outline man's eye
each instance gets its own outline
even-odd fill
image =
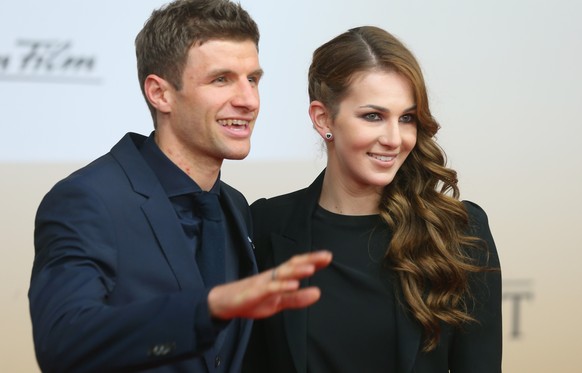
[[[214,81],[218,83],[222,83],[226,82],[226,77],[222,76],[221,77],[217,77]]]
[[[257,86],[258,86],[259,82],[260,82],[261,76],[259,75],[257,76],[250,76],[249,75],[248,80],[252,85]]]

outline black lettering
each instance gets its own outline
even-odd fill
[[[57,68],[62,69],[60,65],[59,60],[61,59],[64,52],[70,49],[70,45],[69,41],[64,43],[53,43],[49,45],[49,49],[47,54],[47,58],[46,67],[48,71],[52,71]]]
[[[5,70],[7,70],[9,66],[10,62],[10,57],[8,56],[4,56],[0,55],[0,69]]]
[[[509,300],[511,309],[510,320],[510,333],[511,337],[515,339],[520,337],[522,333],[521,328],[521,316],[522,310],[521,306],[523,300],[531,300],[533,297],[533,293],[526,291],[508,291],[503,294],[503,300]]]
[[[73,70],[78,71],[84,69],[88,71],[92,70],[95,64],[95,59],[91,57],[81,57],[75,58],[71,57],[67,57],[63,62],[61,66],[63,70]]]
[[[35,70],[38,70],[42,65],[44,59],[43,50],[47,48],[46,43],[35,41],[24,40],[18,42],[17,45],[27,47],[29,48],[27,53],[23,57],[21,63],[21,70],[25,70],[31,67]]]
[[[20,40],[17,45],[27,48],[22,58],[20,67],[22,71],[31,71],[44,73],[65,72],[73,71],[74,72],[84,71],[91,72],[96,64],[94,57],[88,57],[84,56],[80,57],[70,54],[71,46],[71,42]]]

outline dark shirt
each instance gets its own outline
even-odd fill
[[[194,213],[192,215],[188,224],[179,212],[184,207],[179,203],[182,198],[193,198],[192,194],[203,191],[199,185],[170,160],[159,148],[154,139],[154,131],[144,142],[140,151],[146,162],[155,173],[172,204],[183,228],[185,236],[191,241],[192,259],[194,265],[196,251],[200,249],[201,241],[201,218]],[[213,347],[215,355],[215,372],[227,372],[230,364],[229,357],[233,355],[238,343],[238,333],[240,325],[239,320],[235,319],[228,322],[222,322],[218,320],[212,320],[212,326],[218,335]],[[232,222],[224,217],[229,215],[222,212],[224,229],[226,233],[225,278],[227,282],[236,280],[240,278],[239,263],[239,254],[234,243]],[[220,175],[209,192],[220,195]],[[208,307],[207,302],[201,307]],[[211,289],[206,289],[207,294]],[[194,221],[194,225],[190,222]]]
[[[390,271],[383,266],[383,259],[390,240],[390,233],[386,224],[382,222],[379,215],[357,216],[338,215],[317,207],[313,217],[313,250],[326,249],[333,252],[333,261],[329,267],[315,274],[310,281],[310,285],[319,286],[322,294],[320,300],[308,309],[307,371],[310,373],[395,372],[397,359],[394,291]]]

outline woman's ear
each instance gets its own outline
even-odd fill
[[[162,113],[168,113],[171,111],[172,85],[164,79],[154,74],[151,74],[146,77],[144,84],[144,89],[145,95],[152,106]]]
[[[309,110],[309,114],[314,128],[320,135],[323,139],[329,141],[332,137],[332,130],[331,126],[332,124],[331,115],[328,109],[322,102],[315,100],[310,103]]]

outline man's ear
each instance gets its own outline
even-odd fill
[[[172,85],[164,79],[154,74],[151,74],[146,77],[144,84],[144,91],[147,98],[151,105],[157,109],[160,113],[168,113],[171,111],[172,103]]]
[[[331,114],[326,106],[322,102],[315,100],[310,103],[309,108],[309,115],[311,119],[314,128],[320,135],[324,140],[330,140],[326,136],[327,133],[332,133],[331,124]]]

